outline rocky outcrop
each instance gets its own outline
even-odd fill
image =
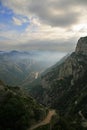
[[[85,57],[79,56],[81,55],[76,55],[74,52],[64,63],[59,69],[59,76],[58,74],[59,80],[62,76],[63,78],[67,77],[72,76],[73,80],[75,80],[75,81],[82,77],[85,71],[85,67],[87,66],[85,66],[87,58]]]
[[[75,50],[75,52],[74,52],[61,64],[55,67],[54,68],[54,69],[50,71],[46,74],[45,74],[43,79],[42,77],[42,83],[43,83],[43,80],[46,87],[50,85],[48,85],[49,84],[54,80],[56,79],[57,80],[63,79],[67,77],[70,77],[71,75],[72,79],[73,82],[81,78],[84,74],[86,69],[87,61],[87,37],[83,37],[85,38],[80,38],[78,41],[77,46]],[[44,85],[42,84],[43,85],[44,88]],[[47,82],[47,85],[46,84]]]
[[[79,54],[87,55],[87,37],[83,37],[79,39],[77,45],[75,52],[76,54],[80,53]]]
[[[71,75],[72,75],[74,80],[76,80],[80,78],[81,78],[81,75],[82,77],[84,73],[86,68],[85,69],[87,62],[87,56],[86,58],[87,54],[87,37],[84,37],[79,39],[74,53],[72,53],[70,57],[69,56],[65,62],[64,62],[63,66],[60,67],[59,73],[59,77],[67,77]]]

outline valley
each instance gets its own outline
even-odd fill
[[[29,52],[29,54],[16,52],[15,51],[11,52],[10,51],[11,55],[6,53],[0,55],[1,56],[0,67],[1,65],[0,73],[0,77],[2,81],[0,81],[0,130],[8,129],[19,130],[19,129],[24,130],[86,130],[87,128],[87,37],[83,37],[78,40],[78,42],[75,51],[72,53],[63,57],[60,61],[55,64],[47,69],[46,67],[49,65],[47,61],[43,64],[44,61],[36,60],[34,58]],[[15,117],[14,111],[15,112],[17,112]],[[35,55],[37,58],[36,54]],[[27,57],[26,59],[24,58]],[[4,81],[6,82],[1,82]]]
[[[1,52],[0,53],[0,79],[5,83],[9,85],[16,86],[21,86],[25,87],[29,85],[29,83],[33,82],[36,78],[37,79],[40,74],[46,69],[52,65],[57,62],[59,53],[58,52],[54,52],[50,53],[52,52],[40,51],[28,51],[30,52],[24,51],[18,51],[12,50],[14,51],[4,52],[5,51]],[[52,58],[48,59],[47,60],[48,56],[52,56]],[[66,55],[64,54],[63,54],[61,55]]]
[[[0,130],[87,130],[87,0],[0,0]]]

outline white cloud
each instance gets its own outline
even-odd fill
[[[79,18],[84,15],[82,12],[86,6],[87,2],[84,0],[83,1],[79,0],[50,0],[42,1],[44,0],[1,0],[3,4],[13,10],[14,13],[21,15],[27,16],[28,18],[32,18],[30,17],[35,16],[39,18],[41,20],[39,21],[49,25],[54,26],[64,27],[73,26],[71,25],[75,24],[79,23]],[[87,14],[87,11],[86,12]]]
[[[20,26],[24,23],[27,23],[29,21],[27,19],[20,17],[22,18],[18,17],[20,18],[16,18],[14,15],[12,19],[14,24]]]
[[[32,48],[36,47],[34,46],[36,45],[37,47],[35,48],[44,48],[42,44],[46,45],[45,44],[45,42],[49,42],[46,44],[47,49],[52,48],[54,47],[56,49],[54,46],[58,45],[61,51],[65,48],[63,47],[67,48],[65,50],[70,50],[70,48],[69,44],[70,42],[73,44],[71,47],[75,44],[74,43],[75,40],[74,40],[69,42],[69,40],[75,39],[77,39],[81,36],[83,36],[87,35],[86,30],[87,30],[86,26],[87,28],[87,12],[85,8],[86,8],[87,2],[86,0],[46,0],[47,1],[41,0],[1,0],[3,4],[4,5],[11,9],[15,14],[15,16],[13,16],[13,23],[16,25],[21,26],[23,23],[30,22],[30,23],[26,29],[21,33],[16,32],[18,31],[13,31],[1,32],[1,34],[0,35],[7,38],[15,45],[15,44],[24,47],[22,46],[24,43],[26,44]],[[27,17],[27,19],[25,18],[23,17]],[[8,42],[10,41],[5,41]],[[53,46],[52,44],[53,41]],[[11,40],[12,38],[12,42]],[[13,42],[14,40],[14,44]],[[35,43],[36,40],[36,44]],[[65,45],[64,43],[65,41]],[[32,46],[31,44],[32,42]]]
[[[22,22],[21,20],[16,18],[17,17],[13,17],[13,23],[20,26],[23,24],[23,20]]]

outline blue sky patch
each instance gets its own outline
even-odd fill
[[[27,17],[14,14],[12,10],[2,5],[0,1],[0,24],[5,24],[5,28],[4,26],[3,31],[10,30],[17,30],[19,32],[24,31],[27,27],[29,25],[29,21],[28,21]],[[15,24],[14,25],[13,18],[13,17],[17,18],[21,20],[23,19],[21,18],[26,19],[26,22],[22,23],[23,24],[19,26]],[[2,31],[1,27],[0,30],[1,31]]]

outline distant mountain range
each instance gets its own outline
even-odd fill
[[[37,78],[40,74],[42,72],[47,68],[53,64],[56,63],[57,59],[58,53],[53,52],[52,54],[50,52],[38,51],[28,51],[30,52],[22,51],[18,51],[14,50],[9,52],[1,51],[0,52],[0,79],[6,83],[6,84],[14,86],[28,86],[29,82],[30,83]],[[52,55],[52,57],[51,59],[47,59],[47,58]],[[55,56],[56,54],[56,59],[54,58]]]

